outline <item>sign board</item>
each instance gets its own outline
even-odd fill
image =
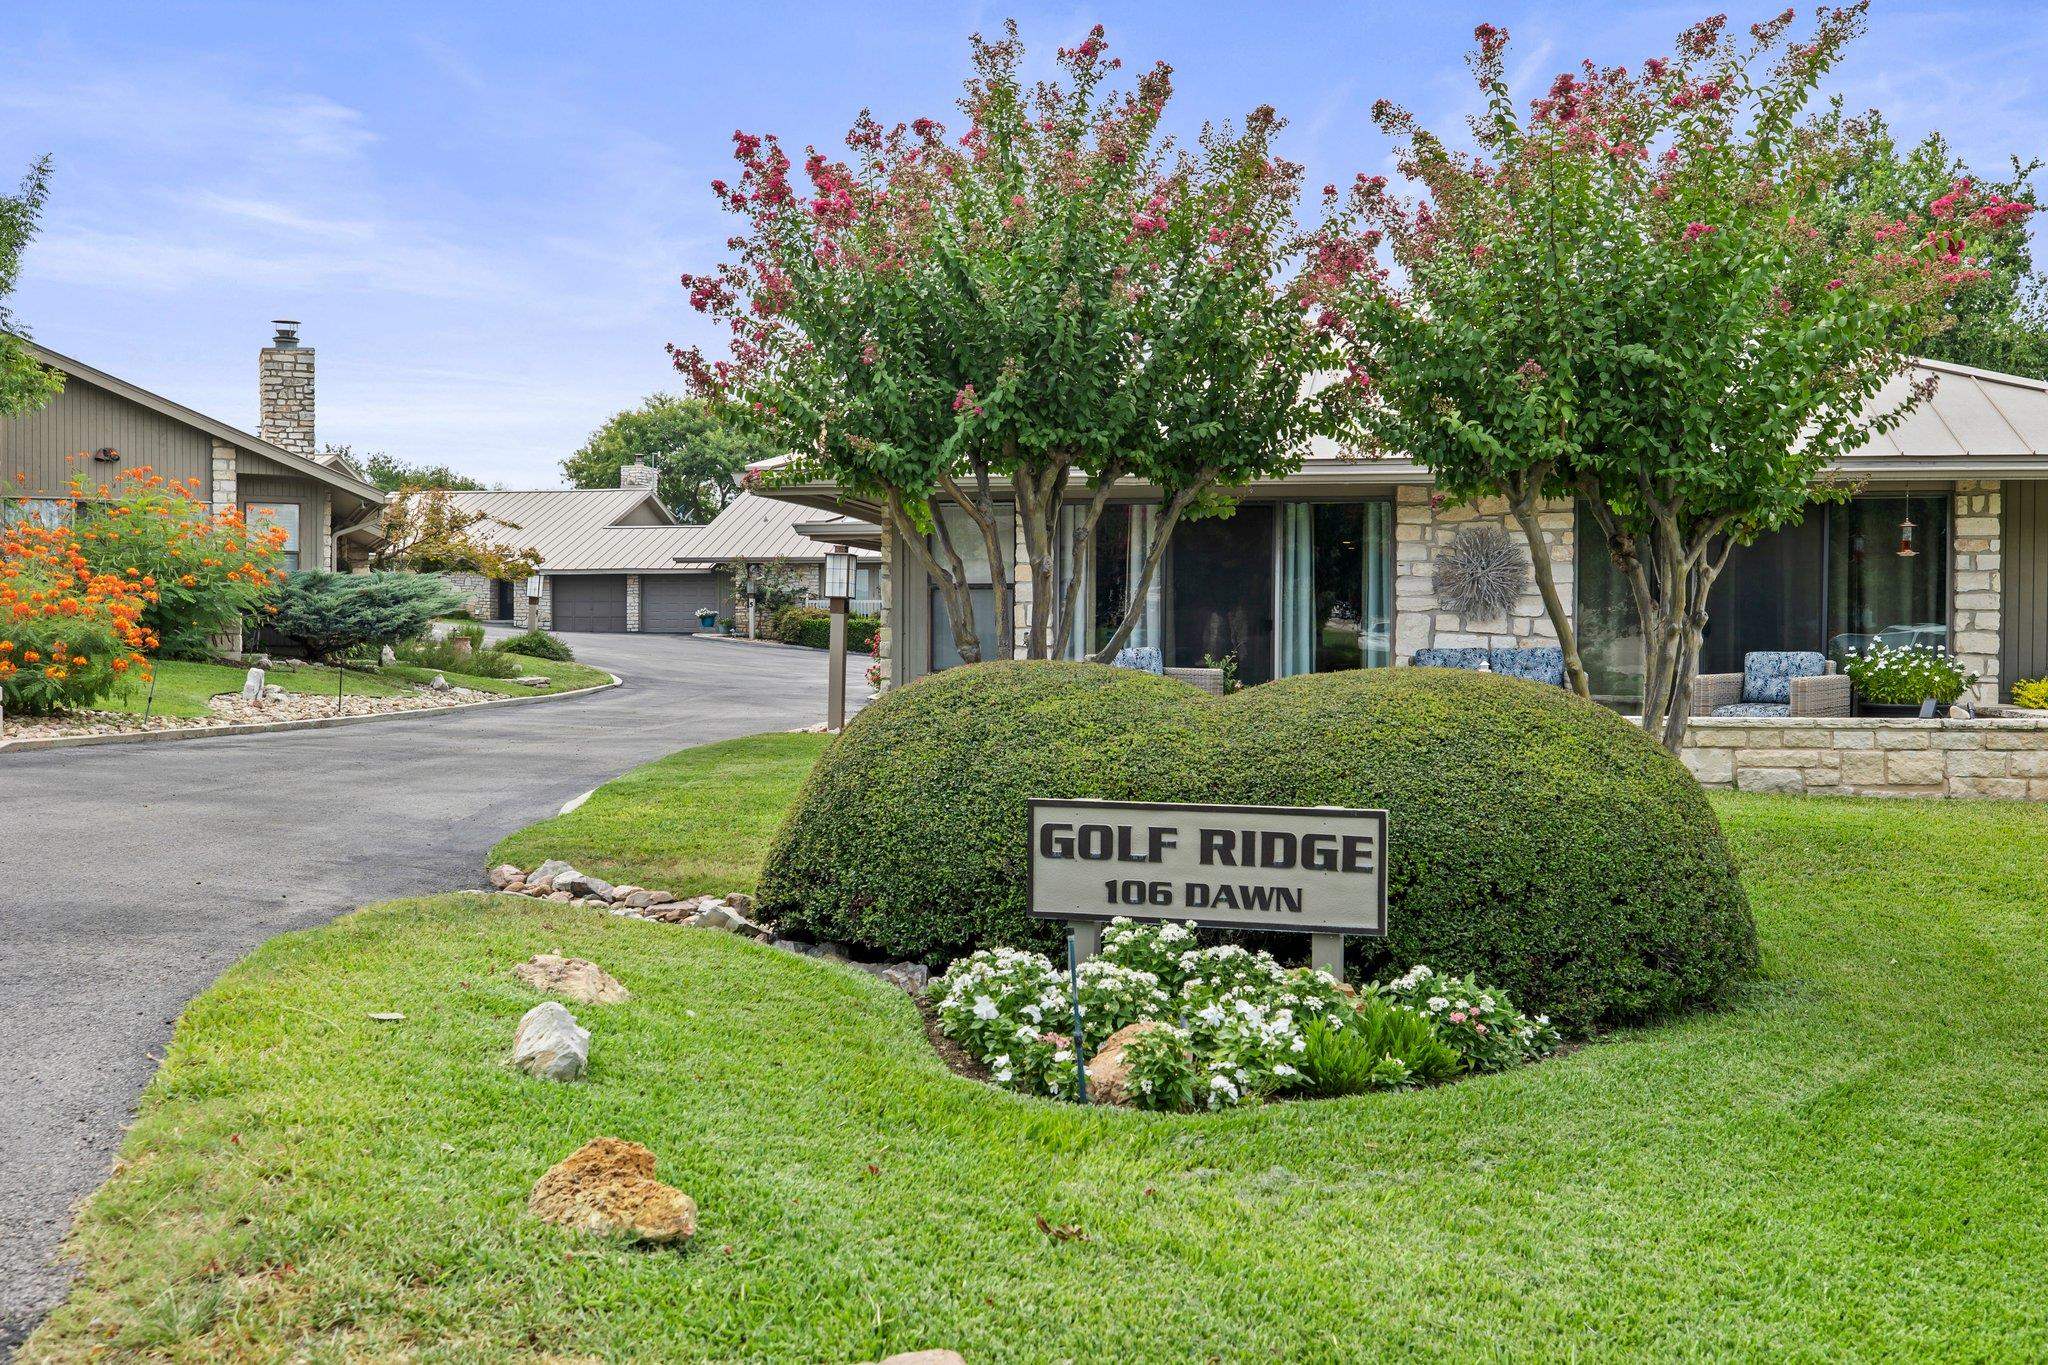
[[[1378,937],[1386,934],[1386,812],[1381,810],[1031,799],[1028,909],[1035,917],[1074,920],[1138,919],[1190,921],[1209,927]]]

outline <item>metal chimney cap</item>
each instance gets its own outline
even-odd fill
[[[273,321],[276,331],[273,344],[279,348],[293,348],[299,345],[298,330],[300,324],[298,320],[288,319],[278,319]]]

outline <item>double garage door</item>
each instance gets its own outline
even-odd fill
[[[624,632],[627,628],[627,581],[625,575],[560,575],[552,578],[554,629],[572,632]],[[641,579],[641,629],[645,632],[690,632],[698,629],[697,612],[702,608],[719,609],[719,597],[716,574],[708,573],[643,575]]]

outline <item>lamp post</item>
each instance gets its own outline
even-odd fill
[[[843,729],[845,720],[847,617],[853,586],[855,557],[845,545],[834,545],[824,560],[824,591],[830,611],[828,706],[828,728],[835,733]]]

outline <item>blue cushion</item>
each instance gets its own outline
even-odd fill
[[[1491,651],[1490,664],[1492,671],[1504,675],[1560,687],[1564,685],[1565,671],[1562,649],[1556,645],[1520,648],[1496,648]]]
[[[1742,701],[1748,703],[1790,704],[1790,680],[1794,677],[1820,676],[1826,672],[1826,656],[1814,651],[1752,651],[1745,656]]]
[[[1482,648],[1426,648],[1417,651],[1413,659],[1414,666],[1477,670],[1482,659],[1488,659],[1490,651]]]
[[[1153,646],[1126,646],[1118,651],[1111,666],[1148,672],[1157,675],[1163,673],[1163,660],[1161,650]]]
[[[1722,705],[1713,710],[1712,715],[1716,717],[1790,717],[1790,703],[1743,702]]]

